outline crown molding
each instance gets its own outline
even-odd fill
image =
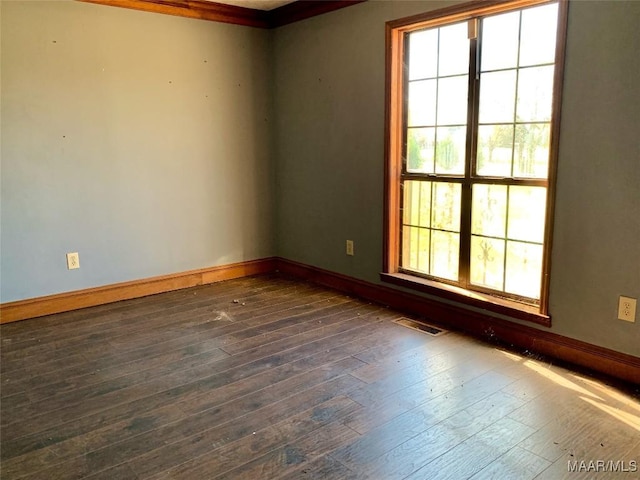
[[[326,13],[367,1],[365,0],[326,0],[322,1],[314,0],[298,0],[291,3],[277,8],[268,12],[270,28],[275,28]]]
[[[143,11],[205,20],[261,28],[274,28],[360,3],[367,0],[299,0],[270,11],[265,11],[199,0],[77,0],[82,2],[126,8]]]
[[[137,10],[171,15],[247,26],[263,28],[269,28],[266,12],[257,10],[198,0],[78,0],[84,2],[126,8]]]

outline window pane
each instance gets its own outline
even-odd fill
[[[516,125],[515,134],[514,177],[524,177],[547,178],[548,174],[550,127],[549,123],[539,123],[537,124],[526,124]]]
[[[431,191],[432,187],[432,183],[428,182],[420,181],[421,182],[416,182],[419,186],[419,201],[420,207],[418,217],[418,225],[425,227],[429,227],[431,219],[431,203],[432,195]]]
[[[417,173],[433,173],[434,169],[435,143],[435,128],[409,128],[407,136],[407,171]]]
[[[433,182],[433,215],[432,228],[447,230],[455,232],[459,232],[460,224],[461,185],[456,183],[437,183]]]
[[[441,76],[461,74],[468,72],[469,58],[469,46],[467,22],[456,24],[440,28],[439,63],[439,70],[438,75]]]
[[[430,235],[431,231],[428,229],[420,228],[418,235],[418,244],[413,248],[416,248],[418,252],[418,259],[417,270],[424,273],[429,273],[429,269],[430,257],[429,253],[430,251]]]
[[[509,191],[508,228],[507,235],[509,239],[515,239],[542,243],[544,238],[545,213],[546,199],[546,188],[538,187],[510,186]]]
[[[436,151],[436,173],[441,174],[464,174],[466,146],[466,127],[438,127],[436,136],[437,140]]]
[[[481,78],[480,96],[479,117],[480,123],[502,123],[513,122],[514,118],[515,93],[516,89],[516,70],[497,72],[483,74]]]
[[[553,63],[555,60],[555,54],[557,23],[557,4],[552,4],[524,10],[522,16],[522,30],[520,52],[520,65],[524,66],[548,63]]]
[[[506,229],[506,214],[507,186],[501,185],[491,185],[477,184],[473,185],[472,216],[472,233],[482,235],[498,237],[504,238]]]
[[[404,188],[403,211],[402,219],[403,224],[417,225],[419,210],[419,193],[418,182],[406,181],[403,186]]]
[[[492,125],[480,126],[478,130],[477,163],[477,174],[485,176],[511,177],[511,164],[513,151],[514,129],[513,125],[508,125]]]
[[[437,29],[433,29],[411,33],[409,37],[409,80],[429,78],[435,78],[437,74],[438,31]]]
[[[464,75],[442,79],[439,80],[438,87],[438,102],[437,125],[464,125],[467,123],[468,85],[468,76]]]
[[[505,291],[511,293],[537,299],[539,299],[540,295],[542,267],[542,246],[518,242],[507,241],[507,248],[506,270],[505,281]]]
[[[411,247],[418,244],[418,228],[403,226],[402,259],[402,267],[416,270],[418,263],[418,253],[417,248],[413,248]]]
[[[404,187],[403,223],[418,226],[429,227],[431,214],[431,182],[413,181],[405,181]]]
[[[431,126],[435,125],[436,102],[436,92],[437,80],[426,80],[426,81],[409,82],[408,111],[408,126]]]
[[[439,231],[432,231],[431,256],[431,274],[435,276],[452,280],[458,280],[459,241],[459,234]]]
[[[482,39],[481,37],[482,49],[481,70],[483,71],[517,67],[518,57],[518,45],[520,12],[513,12],[486,18],[482,20]]]
[[[476,236],[472,236],[471,245],[471,283],[499,290],[503,290],[504,276],[504,259],[505,241]]]
[[[554,70],[553,66],[547,66],[545,67],[537,67],[522,69],[519,74],[518,89],[518,94],[516,116],[517,120],[523,122],[550,121],[551,115],[553,84],[553,76]]]

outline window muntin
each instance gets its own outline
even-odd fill
[[[406,92],[404,108],[400,209],[398,271],[428,278],[536,305],[540,302],[548,234],[546,230],[550,162],[558,3],[545,4],[478,17],[479,33],[477,40],[467,38],[474,18],[404,32],[406,72],[403,80]]]

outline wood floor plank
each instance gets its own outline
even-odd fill
[[[156,349],[159,353],[149,352],[149,355],[121,364],[112,365],[109,361],[104,367],[104,362],[91,362],[90,365],[95,365],[94,369],[85,368],[80,371],[76,370],[62,372],[58,372],[54,375],[43,375],[33,382],[34,386],[23,385],[17,388],[28,388],[29,392],[28,398],[32,403],[49,397],[56,396],[90,386],[146,370],[170,365],[182,360],[193,359],[193,361],[204,360],[212,355],[227,356],[218,348],[219,342],[209,339],[203,339],[192,338],[195,343],[189,343],[184,346],[180,346],[182,342],[163,345],[165,349]],[[12,398],[7,397],[3,402]],[[234,328],[241,328],[238,324]]]
[[[220,446],[235,439],[240,438],[301,411],[306,410],[311,402],[320,403],[345,393],[361,382],[347,375],[343,375],[293,395],[287,401],[286,405],[281,405],[282,401],[263,405],[258,400],[256,407],[247,410],[245,404],[230,404],[219,409],[210,409],[151,431],[143,433],[123,442],[118,442],[101,449],[48,468],[25,477],[29,479],[46,478],[53,479],[66,478],[70,475],[77,477],[83,476],[117,466],[125,461],[169,444],[188,439],[202,438],[208,448],[214,440]]]
[[[305,463],[301,468],[277,477],[282,480],[357,480],[359,476],[329,455],[325,455],[318,458],[310,462]]]
[[[414,480],[428,478],[457,480],[461,478],[468,478],[478,472],[514,447],[533,432],[532,428],[505,417],[499,420],[470,438],[464,441],[407,477],[406,480]]]
[[[527,424],[534,426],[538,430],[522,443],[522,447],[552,462],[569,454],[580,454],[588,458],[606,453],[609,448],[617,448],[618,452],[621,440],[634,433],[637,437],[640,430],[640,402],[635,401],[629,404],[630,398],[621,397],[620,394],[610,389],[593,389],[576,394],[573,390],[577,385],[565,384],[573,388],[560,387],[550,395],[527,402],[523,407],[511,413],[510,417],[516,419],[525,419]],[[585,418],[597,418],[598,421],[584,422]],[[524,410],[528,405],[530,412],[526,416]]]
[[[224,384],[219,388],[213,389],[208,385],[201,394],[193,397],[189,400],[188,405],[180,405],[186,411],[195,412],[214,407],[231,400],[289,379],[306,371],[349,358],[355,353],[389,338],[385,328],[381,326],[372,331],[359,331],[364,335],[351,341],[344,343],[337,342],[327,350],[323,348],[319,351],[308,349],[300,349],[300,353],[306,350],[309,354],[296,355],[302,357],[297,360],[273,366],[267,370],[256,375],[243,377],[232,382]]]
[[[466,338],[456,334],[447,334],[425,344],[420,344],[414,348],[394,355],[389,355],[374,363],[369,364],[359,369],[356,375],[365,382],[371,383],[396,374],[408,369],[417,370],[427,370],[434,368],[444,360],[461,357],[468,358],[473,352],[486,347],[482,346],[471,348]]]
[[[270,292],[276,293],[286,289],[295,288],[296,284],[289,281],[275,280],[265,284],[252,284],[249,278],[241,281],[198,287],[184,291],[178,291],[136,299],[38,318],[37,324],[20,322],[0,325],[0,331],[4,339],[3,347],[7,347],[9,352],[53,341],[59,341],[67,338],[74,343],[86,334],[95,335],[107,335],[113,332],[112,328],[122,328],[132,323],[141,324],[146,320],[158,319],[160,311],[165,314],[178,312],[201,306],[217,306],[230,304],[233,299],[241,296],[245,299],[251,298],[255,295],[263,295]],[[210,291],[216,291],[216,296],[212,298]]]
[[[230,356],[220,349],[214,348],[194,357],[179,358],[172,361],[165,361],[154,367],[147,365],[141,370],[97,383],[77,388],[64,392],[56,392],[55,388],[49,388],[35,392],[32,396],[30,403],[18,406],[13,408],[13,413],[19,417],[28,416],[36,416],[54,414],[56,410],[67,408],[71,405],[76,405],[87,402],[99,397],[160,378],[164,379],[166,375],[171,375],[178,371],[188,370],[217,362],[219,360]]]
[[[379,399],[347,419],[347,425],[359,432],[364,433],[380,426],[394,418],[417,407],[428,410],[431,414],[433,419],[442,420],[482,399],[491,395],[501,388],[510,383],[512,379],[493,372],[480,373],[466,364],[464,368],[460,368],[438,374],[425,382],[416,383],[391,395]],[[358,392],[353,392],[354,398]]]
[[[34,392],[38,389],[54,389],[58,391],[65,391],[117,377],[143,369],[148,365],[152,366],[160,360],[156,357],[174,358],[177,354],[180,358],[206,352],[219,346],[219,342],[214,338],[210,338],[206,335],[192,335],[194,336],[178,337],[166,342],[152,344],[139,349],[119,354],[109,352],[103,355],[89,359],[84,364],[79,363],[66,368],[47,372],[25,379],[14,387],[20,394],[26,390]],[[239,324],[227,324],[219,328],[218,332],[231,332],[244,327]]]
[[[358,358],[369,364],[376,363],[390,356],[400,354],[417,347],[423,347],[434,339],[429,336],[407,328],[403,335],[399,334],[397,336],[397,341],[383,347],[369,350],[358,355]],[[397,327],[402,329],[403,327]]]
[[[94,417],[95,422],[87,427],[86,421],[71,426],[66,425],[21,438],[11,442],[7,442],[3,450],[3,456],[7,465],[13,462],[14,457],[25,457],[44,446],[55,452],[59,458],[68,456],[70,451],[76,454],[93,445],[100,445],[111,442],[118,438],[123,438],[151,428],[155,425],[175,420],[184,416],[182,412],[170,404],[169,407],[162,407],[145,409],[139,408],[135,415],[104,425],[104,417]]]
[[[383,478],[387,480],[402,479],[409,475],[495,422],[505,417],[508,413],[522,404],[521,400],[498,391],[494,394],[481,400],[441,421],[441,416],[436,416],[431,423],[433,426],[384,454],[358,467],[358,474],[364,478]],[[426,412],[431,413],[427,407]]]
[[[56,415],[49,415],[41,414],[30,417],[28,422],[22,421],[15,422],[11,429],[14,434],[20,436],[29,434],[35,428],[43,429],[81,415],[87,415],[94,411],[102,410],[115,404],[130,401],[137,398],[158,393],[176,386],[203,379],[217,371],[221,372],[279,353],[285,348],[290,356],[299,352],[301,347],[294,347],[302,343],[312,343],[317,341],[320,348],[325,344],[330,344],[333,336],[348,334],[349,331],[368,326],[372,322],[379,321],[380,309],[366,307],[370,313],[354,318],[351,322],[346,322],[352,317],[348,316],[342,322],[326,327],[320,331],[313,331],[308,334],[304,334],[304,338],[293,340],[289,339],[246,352],[241,356],[235,356],[213,361],[191,368],[178,370],[144,382],[132,385],[102,394],[91,399],[58,409]],[[268,360],[261,363],[264,370],[273,366]],[[249,370],[244,369],[242,375]]]
[[[215,343],[212,338],[207,341],[208,351],[213,347],[223,346],[227,347],[234,345],[234,340],[241,339],[251,340],[253,347],[268,342],[268,338],[258,334],[262,332],[268,332],[273,328],[280,327],[293,323],[295,328],[304,329],[306,324],[310,321],[307,316],[316,317],[321,324],[323,318],[331,312],[335,310],[330,307],[324,308],[324,306],[330,304],[343,310],[347,310],[358,307],[354,304],[352,308],[339,305],[333,305],[329,300],[320,302],[320,306],[313,303],[306,305],[316,309],[296,317],[285,317],[286,323],[274,322],[268,323],[260,327],[244,328],[243,322],[235,322],[233,327],[229,326],[228,322],[215,320],[206,321],[211,325],[206,333],[223,333],[223,329],[230,333],[215,337]],[[52,385],[47,388],[47,384],[41,376],[38,380],[39,385],[45,385],[35,389],[31,389],[30,394],[31,402],[48,397],[51,391],[59,392],[81,387],[83,382],[78,380],[71,382],[68,370],[64,375],[64,380]],[[115,373],[111,378],[120,377],[126,374],[120,366],[109,367],[110,372],[104,369],[100,370],[99,377],[95,375],[95,371],[83,378],[85,384],[95,384],[95,378],[107,379],[108,373]],[[154,365],[145,365],[142,361],[148,361],[146,355],[141,361],[126,364],[130,372],[151,368]],[[166,359],[154,358],[156,364],[167,363]],[[194,346],[202,351],[203,341]],[[201,338],[202,330],[199,335],[192,337],[194,341]],[[280,334],[282,339],[290,335],[290,331],[285,334]],[[174,358],[178,352],[173,352]],[[216,331],[216,324],[220,327]],[[165,350],[171,347],[166,345]]]
[[[140,477],[126,464],[122,464],[111,469],[107,471],[103,471],[96,473],[90,475],[84,478],[92,480],[139,480]]]
[[[219,310],[206,299],[201,300],[195,306],[191,304],[178,304],[173,307],[167,304],[160,319],[154,314],[140,317],[126,318],[126,324],[122,325],[118,322],[109,324],[109,330],[103,328],[98,335],[94,331],[95,326],[85,334],[71,339],[73,348],[80,348],[86,355],[92,352],[86,348],[89,344],[98,354],[101,349],[111,349],[116,348],[118,339],[143,342],[151,335],[155,335],[158,342],[157,334],[164,332],[169,336],[174,333],[169,327],[179,324],[182,334],[191,323],[185,320],[185,313],[190,316],[204,318],[196,324],[206,323],[209,316],[225,318],[230,321],[234,320],[232,310],[242,309],[242,315],[247,316],[267,305],[273,310],[286,309],[300,289],[289,287],[284,296],[275,297],[261,292],[263,300],[240,307],[241,303],[235,304],[229,300],[225,300],[224,310]],[[38,345],[45,358],[36,358],[32,355],[25,355],[24,351],[17,352],[19,358],[3,358],[3,373],[9,371],[20,368],[28,371],[35,364],[41,373],[48,359],[46,355],[54,355],[63,348],[56,342],[52,345]],[[316,296],[325,297],[332,294],[311,289],[309,299]],[[149,332],[149,326],[153,326],[153,333]],[[105,335],[110,331],[114,334],[110,336]],[[290,303],[283,305],[286,299]],[[59,368],[54,363],[53,368]],[[67,352],[66,357],[72,356]],[[133,336],[134,331],[139,334]]]
[[[516,480],[531,480],[551,465],[548,461],[526,450],[516,446],[471,477],[470,480],[501,480],[506,478]]]
[[[640,471],[640,459],[638,453],[640,449],[640,439],[627,445],[615,444],[614,451],[592,452],[585,455],[586,452],[566,453],[547,468],[535,476],[535,480],[555,480],[559,479],[584,480],[617,480],[631,478],[637,478]]]
[[[271,343],[289,338],[296,335],[302,334],[311,330],[325,327],[344,318],[344,313],[353,311],[356,317],[360,311],[366,311],[364,307],[353,302],[348,305],[344,302],[337,304],[328,304],[324,302],[310,311],[292,316],[288,316],[278,321],[265,324],[239,332],[227,341],[222,348],[228,353],[234,355]],[[247,331],[258,333],[247,336]]]
[[[66,440],[47,447],[57,455],[57,463],[98,450],[106,446],[123,441],[186,418],[185,414],[180,409],[178,405],[171,404],[159,408],[140,413],[140,415],[107,425],[93,430],[83,435],[73,436]]]
[[[640,399],[632,393],[526,355],[491,346],[452,331],[435,337],[397,325],[402,314],[315,285],[274,274],[233,280],[0,326],[0,467],[3,479],[138,479],[153,480],[187,478],[402,480],[442,478],[501,478],[544,479],[619,478],[620,473],[567,472],[567,461],[572,459],[635,460],[640,449]]]
[[[85,396],[72,397],[74,392],[69,393],[72,402],[66,402],[65,396],[58,402],[52,402],[50,410],[43,411],[35,405],[27,405],[30,409],[19,413],[28,413],[28,421],[20,420],[21,417],[7,417],[11,421],[6,428],[15,435],[22,436],[78,417],[87,415],[107,409],[115,405],[167,390],[175,385],[185,384],[204,376],[207,367],[219,362],[222,355],[218,353],[206,362],[198,363],[196,367],[189,368],[190,362],[185,368],[163,372],[158,372],[149,379],[144,379],[145,374],[136,376],[142,379],[143,383],[136,383],[135,378],[131,380],[127,377],[108,382],[95,389],[90,388],[83,390]]]
[[[339,461],[352,470],[356,471],[403,443],[426,430],[430,428],[430,417],[423,411],[415,409],[397,416],[392,420],[368,432],[360,437],[354,442],[339,449],[331,454],[333,458]]]
[[[364,405],[370,405],[388,396],[406,389],[410,389],[406,393],[414,391],[425,392],[433,377],[440,374],[453,373],[449,378],[454,381],[459,378],[461,383],[467,378],[472,378],[491,370],[495,364],[491,362],[482,362],[472,356],[447,356],[443,358],[436,354],[417,368],[407,368],[398,371],[394,374],[383,377],[379,380],[362,387],[359,391],[353,393],[353,399]],[[438,380],[438,388],[443,388],[444,384]],[[428,391],[433,392],[432,385]],[[460,359],[460,363],[455,362]]]
[[[190,322],[185,320],[185,311],[171,312],[165,312],[164,318],[155,321],[151,318],[153,329],[136,323],[120,328],[116,337],[108,339],[98,338],[94,335],[90,335],[90,341],[74,343],[70,349],[66,349],[62,355],[62,348],[54,348],[52,352],[45,352],[44,356],[39,358],[32,356],[21,357],[13,360],[3,360],[3,374],[16,370],[21,370],[16,375],[26,376],[35,368],[40,374],[46,371],[53,371],[78,363],[84,363],[89,356],[117,351],[124,352],[137,348],[136,343],[147,346],[152,338],[156,343],[173,338],[178,334],[184,335],[188,333],[198,334],[202,328],[195,328],[193,332],[186,331]],[[232,317],[225,313],[212,310],[210,306],[205,306],[203,311],[188,311],[189,315],[195,317],[198,327],[205,326],[211,320],[218,320],[235,321]],[[176,324],[180,324],[180,332],[168,327]],[[117,339],[123,339],[130,344],[119,343]],[[59,356],[63,357],[64,362],[62,364]]]
[[[307,435],[330,423],[336,422],[355,409],[359,408],[358,404],[345,397],[341,396],[315,406],[297,415],[293,415],[281,422],[256,431],[224,446],[217,448],[215,442],[205,447],[206,451],[200,456],[198,449],[194,452],[190,446],[187,450],[192,459],[184,463],[184,450],[172,447],[162,448],[136,458],[130,462],[133,469],[144,479],[160,470],[162,478],[214,478],[243,465],[250,459],[258,457]],[[168,466],[172,466],[167,470],[163,470]],[[199,436],[198,441],[203,444]]]
[[[357,433],[340,423],[331,423],[307,436],[283,447],[274,450],[265,455],[254,459],[233,470],[210,478],[225,479],[238,479],[273,478],[290,473],[299,472],[307,461],[335,448],[357,437]]]
[[[3,477],[8,478],[18,478],[36,471],[43,469],[59,460],[58,456],[49,448],[43,448],[8,459],[4,459],[1,463],[1,467],[0,471]]]
[[[75,412],[72,408],[66,422],[56,423],[43,430],[42,422],[36,423],[36,428],[42,431],[24,437],[9,444],[0,444],[3,449],[3,455],[15,456],[44,446],[54,445],[60,441],[89,432],[105,421],[118,422],[135,412],[145,412],[173,401],[183,403],[194,401],[204,392],[265,372],[280,365],[295,361],[308,362],[312,360],[316,361],[308,365],[317,365],[318,361],[329,362],[336,358],[343,358],[352,354],[367,346],[374,345],[383,340],[388,341],[388,330],[397,327],[393,324],[380,325],[374,330],[367,328],[352,330],[330,339],[303,345],[284,354],[257,360],[228,371],[212,375],[192,383],[180,385],[168,390],[146,397],[139,398],[123,404],[79,418],[72,416]],[[182,408],[189,408],[183,404]]]

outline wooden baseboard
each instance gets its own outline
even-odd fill
[[[0,323],[5,323],[27,319],[99,305],[206,284],[247,276],[271,272],[276,269],[276,258],[270,258],[262,259],[189,271],[92,288],[35,298],[0,304]]]
[[[279,258],[277,262],[278,269],[283,273],[339,290],[345,293],[373,301],[408,313],[426,318],[430,323],[455,330],[460,330],[487,341],[511,345],[519,349],[547,356],[628,382],[640,385],[640,358],[549,332],[503,320],[486,314],[443,303],[413,294],[404,292],[289,260]]]
[[[288,275],[310,281],[402,311],[428,319],[430,323],[451,329],[460,330],[487,341],[499,342],[547,356],[628,382],[640,384],[640,358],[549,332],[503,320],[488,315],[347,276],[282,258],[268,258],[184,272],[77,291],[0,304],[0,324],[160,293],[278,270]]]

